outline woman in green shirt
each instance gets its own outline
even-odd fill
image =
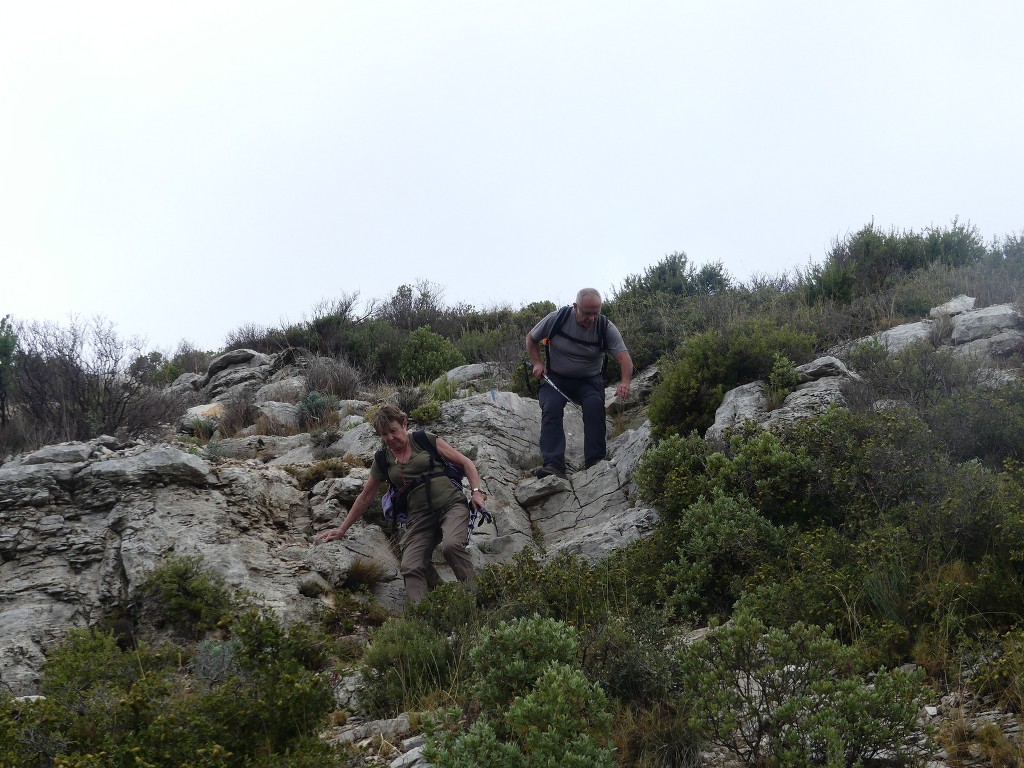
[[[372,425],[384,441],[387,451],[387,476],[375,457],[368,479],[341,526],[318,533],[315,539],[326,542],[342,538],[353,524],[360,519],[386,482],[399,489],[407,487],[408,523],[401,540],[401,571],[405,584],[407,600],[414,603],[422,600],[428,590],[427,578],[432,554],[438,544],[442,544],[442,554],[460,582],[470,581],[475,574],[468,548],[470,511],[463,490],[448,477],[438,472],[433,458],[412,439],[407,415],[396,406],[389,404],[382,407],[372,419]],[[462,468],[472,487],[471,503],[480,510],[484,505],[480,476],[473,462],[442,439],[427,432],[427,436],[443,459]]]

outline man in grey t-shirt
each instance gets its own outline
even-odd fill
[[[541,381],[546,374],[552,385],[542,380],[539,394],[542,416],[540,448],[544,464],[537,472],[537,476],[555,475],[566,478],[563,414],[568,397],[583,408],[585,466],[589,467],[605,458],[606,448],[603,369],[605,352],[615,355],[621,369],[621,381],[616,390],[616,395],[624,400],[629,397],[633,367],[631,358],[619,330],[612,322],[601,316],[601,295],[593,287],[580,290],[568,315],[558,310],[548,314],[526,336],[526,346],[533,364],[533,376]],[[542,344],[547,347],[547,366],[542,359],[540,349]]]

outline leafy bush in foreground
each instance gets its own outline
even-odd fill
[[[216,626],[239,606],[221,575],[206,566],[201,556],[182,556],[171,554],[147,576],[139,588],[144,608],[157,622],[172,626],[180,635],[187,637],[197,637]]]
[[[417,619],[403,618],[386,622],[373,633],[370,647],[363,660],[361,671],[362,691],[361,702],[365,710],[373,716],[392,717],[411,708],[418,707],[421,699],[444,688],[450,680],[453,659],[451,649],[445,639],[425,622]]]
[[[190,685],[177,665],[186,653],[174,646],[121,650],[112,635],[88,630],[73,630],[44,666],[41,691],[47,698],[31,704],[0,696],[0,764],[29,768],[49,766],[127,768],[145,764],[159,768],[200,765],[222,768],[298,768],[312,764],[331,765],[331,748],[313,737],[333,703],[333,694],[325,681],[302,663],[308,643],[266,618],[257,624],[261,641],[276,635],[276,654],[257,652],[246,640],[222,642],[217,649],[205,648],[200,654],[219,656],[217,674],[205,674]]]
[[[577,633],[571,627],[556,620],[545,619],[536,614],[532,617],[500,623],[494,628],[484,630],[471,653],[475,684],[472,691],[485,711],[499,712],[507,708],[514,698],[528,691],[549,664],[575,662],[579,641]]]
[[[707,637],[678,652],[684,689],[692,699],[693,726],[704,732],[709,741],[738,756],[745,764],[761,766],[854,766],[883,754],[909,766],[921,757],[914,736],[918,713],[929,695],[919,676],[879,670],[870,682],[857,668],[857,650],[830,638],[828,630],[798,623],[787,630],[769,629],[755,618],[740,614],[731,625],[713,630]]]
[[[574,630],[563,623],[535,616],[504,623],[484,631],[470,654],[474,673],[473,693],[483,712],[465,732],[453,718],[431,734],[428,757],[440,768],[469,768],[477,766],[540,766],[549,765],[610,768],[615,764],[609,744],[612,720],[607,699],[600,687],[589,682],[575,661],[579,640]]]

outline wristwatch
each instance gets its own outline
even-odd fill
[[[471,493],[475,493],[480,492],[482,493],[481,489],[477,487],[471,489]]]

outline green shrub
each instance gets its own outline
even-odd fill
[[[678,434],[669,435],[642,456],[633,474],[642,499],[657,506],[662,514],[671,518],[704,496],[720,488],[708,470],[711,457],[718,452],[693,430],[685,436]]]
[[[952,459],[961,463],[976,458],[992,469],[1000,468],[1007,460],[1024,458],[1024,383],[1014,382],[999,387],[965,386],[950,397],[938,401],[935,407],[924,413],[923,417],[941,442],[946,446]]]
[[[475,594],[458,583],[444,583],[432,589],[423,600],[407,609],[406,616],[426,622],[435,631],[445,636],[465,632],[480,622],[483,614],[477,609]]]
[[[563,621],[582,628],[604,619],[613,604],[620,601],[625,604],[625,585],[606,569],[595,567],[580,557],[562,552],[546,564],[542,564],[534,550],[524,549],[510,563],[491,565],[485,568],[478,577],[478,597],[481,604],[497,615],[507,618],[518,618],[534,614]]]
[[[712,322],[708,316],[708,305],[730,293],[732,281],[719,263],[709,264],[697,269],[683,253],[673,253],[639,275],[627,276],[621,287],[604,306],[604,311],[614,321],[626,340],[635,366],[641,369],[674,352],[681,341],[689,334],[706,330]]]
[[[807,522],[827,517],[827,511],[816,497],[814,485],[816,477],[815,468],[807,447],[756,427],[747,427],[730,434],[725,453],[713,456],[709,462],[709,470],[719,485],[732,495],[741,495],[747,498],[761,515],[778,525]]]
[[[327,681],[302,664],[317,657],[309,652],[307,629],[285,629],[265,618],[259,625],[259,652],[254,652],[253,635],[202,644],[191,655],[188,679],[179,663],[190,655],[189,649],[171,646],[151,648],[141,643],[133,649],[121,650],[112,636],[88,630],[75,630],[54,650],[44,667],[40,689],[47,699],[27,707],[0,699],[0,756],[8,766],[86,766],[126,768],[139,765],[140,756],[154,766],[208,765],[223,768],[243,768],[256,765],[307,766],[316,758],[328,763],[331,750],[313,738],[334,701]]]
[[[760,563],[778,556],[783,549],[784,534],[756,511],[745,499],[717,493],[709,499],[702,498],[682,512],[678,519],[666,526],[652,542],[654,547],[664,547],[672,555],[649,562],[648,569],[654,562],[661,566],[654,572],[660,599],[675,615],[700,618],[727,613],[743,591],[745,582],[756,570]]]
[[[566,663],[575,662],[579,640],[577,633],[572,627],[556,620],[542,618],[536,614],[532,617],[500,622],[496,627],[483,630],[470,655],[474,681],[473,693],[485,712],[503,713],[516,697],[528,693],[550,664],[557,662]]]
[[[740,613],[731,625],[716,629],[700,641],[682,648],[678,655],[684,689],[692,698],[693,725],[702,730],[709,742],[737,756],[744,764],[764,766],[825,765],[850,766],[887,754],[905,764],[922,757],[915,735],[918,713],[928,694],[919,677],[879,669],[870,683],[857,669],[857,651],[830,638],[830,630],[796,623],[787,631],[767,628],[756,619]]]
[[[972,683],[982,695],[992,695],[1003,705],[1017,713],[1024,713],[1024,630],[1016,629],[1007,632],[1000,637],[996,649],[981,666],[974,676]]]
[[[835,241],[823,265],[813,269],[808,284],[808,299],[812,302],[824,299],[849,302],[851,298],[880,292],[890,287],[904,275],[937,264],[948,267],[963,267],[978,263],[989,254],[975,227],[954,221],[948,229],[931,228],[923,233],[890,231],[883,232],[871,223],[843,239]]]
[[[461,355],[469,362],[487,362],[496,363],[510,369],[524,353],[524,338],[529,326],[523,327],[509,323],[502,323],[494,327],[467,330],[461,334],[455,343]]]
[[[544,669],[529,692],[515,698],[506,710],[484,714],[465,731],[449,717],[446,729],[432,727],[425,756],[439,768],[521,767],[564,766],[571,768],[613,768],[615,762],[610,743],[612,717],[608,710],[608,701],[599,686],[590,683],[579,669],[569,664],[552,662]]]
[[[827,508],[834,524],[851,518],[901,515],[908,504],[931,503],[942,498],[942,487],[949,470],[948,458],[936,443],[926,423],[908,408],[892,407],[876,413],[855,413],[836,407],[816,418],[796,423],[786,430],[784,439],[788,444],[804,446],[813,463],[814,502]]]
[[[51,698],[74,697],[85,691],[101,686],[108,686],[115,689],[128,687],[144,674],[147,664],[140,665],[132,656],[123,652],[113,634],[90,629],[77,628],[70,631],[47,659],[42,668],[43,678],[40,689],[42,694]],[[152,662],[155,656],[143,645],[140,651],[140,657]]]
[[[890,354],[874,342],[858,345],[851,354],[851,364],[870,388],[874,399],[893,399],[912,406],[921,414],[943,400],[961,392],[976,389],[982,380],[983,372],[979,362],[955,354],[948,348],[935,349],[927,340],[920,340]]]
[[[146,612],[153,616],[156,621],[170,626],[184,637],[197,637],[212,629],[229,617],[238,606],[232,593],[221,575],[206,565],[201,556],[182,556],[171,554],[147,576],[140,586],[140,592]]]
[[[756,616],[770,626],[787,627],[799,621],[821,625],[836,624],[848,640],[854,638],[858,627],[865,622],[864,613],[854,612],[850,608],[859,605],[860,585],[865,563],[851,545],[849,537],[829,526],[822,525],[803,531],[790,533],[786,538],[784,552],[761,563],[745,584],[745,589],[734,609]]]
[[[317,461],[305,469],[296,468],[289,469],[295,476],[300,487],[304,490],[309,491],[320,482],[325,479],[343,477],[347,476],[353,467],[352,462],[345,458],[333,457]]]
[[[424,698],[445,688],[451,679],[453,658],[451,649],[445,639],[424,621],[408,618],[387,621],[372,634],[370,647],[364,659],[361,670],[362,690],[360,702],[368,714],[381,717],[394,716],[403,711],[416,708]]]
[[[383,319],[372,318],[355,326],[349,334],[345,353],[350,363],[358,369],[366,372],[368,376],[386,381],[397,382],[400,378],[400,360],[409,332]]]
[[[431,400],[426,403],[416,408],[409,414],[410,418],[418,424],[429,424],[440,419],[442,413],[440,403],[435,400]]]
[[[521,397],[537,399],[539,391],[539,386],[537,380],[533,377],[532,370],[532,366],[525,357],[517,365],[513,365],[511,372],[511,380],[508,386],[509,390]]]
[[[822,512],[813,495],[813,464],[807,450],[800,445],[753,426],[744,426],[729,435],[724,451],[718,451],[692,431],[687,437],[673,435],[663,440],[641,458],[634,475],[642,499],[655,505],[666,518],[673,519],[701,497],[707,498],[718,492],[746,497],[763,516],[780,524],[808,519]]]
[[[308,623],[299,621],[286,626],[265,611],[249,610],[234,619],[231,625],[231,634],[238,647],[239,654],[248,666],[270,667],[274,665],[319,670],[325,666],[331,645],[330,639],[318,628]]]
[[[702,434],[714,422],[714,415],[726,391],[742,384],[765,379],[770,375],[776,354],[781,354],[792,360],[805,361],[813,351],[814,339],[810,334],[802,333],[787,325],[780,325],[766,320],[747,320],[733,324],[723,331],[714,329],[696,335],[687,340],[680,350],[662,365],[662,379],[651,396],[648,412],[655,435],[686,434],[694,429]]]
[[[316,390],[311,390],[299,399],[299,422],[301,427],[307,430],[312,430],[330,422],[331,418],[336,412],[337,400],[331,396]]]
[[[400,378],[406,382],[417,383],[430,381],[449,370],[465,363],[465,359],[452,342],[426,327],[419,327],[411,333],[402,348],[399,366]]]
[[[518,745],[501,740],[488,717],[479,717],[464,732],[457,713],[452,713],[439,724],[434,721],[427,721],[428,735],[424,757],[436,768],[527,768],[526,758]]]
[[[781,406],[786,397],[793,391],[799,382],[799,375],[793,362],[783,354],[776,352],[773,357],[772,367],[768,379],[767,391],[768,395],[768,409],[773,410]]]
[[[513,701],[505,716],[506,723],[513,739],[528,757],[527,765],[577,766],[581,768],[611,768],[615,765],[612,752],[608,745],[612,720],[605,695],[598,686],[591,684],[579,669],[565,663],[555,662],[550,664],[536,682],[533,690]]]
[[[453,400],[457,394],[458,386],[457,382],[448,379],[447,375],[441,375],[431,383],[428,389],[431,400],[435,401],[439,404]]]
[[[690,715],[675,705],[681,702],[681,697],[675,696],[671,703],[662,702],[646,708],[620,707],[616,709],[613,727],[618,765],[645,768],[668,766],[675,768],[699,768],[706,764],[702,754],[704,747],[699,734],[690,724]]]
[[[670,629],[660,613],[652,609],[638,609],[626,615],[611,616],[606,623],[599,624],[588,634],[584,649],[583,667],[589,678],[599,683],[603,690],[618,701],[646,707],[654,706],[669,699],[674,688],[675,672],[671,655],[665,651],[672,641]]]

